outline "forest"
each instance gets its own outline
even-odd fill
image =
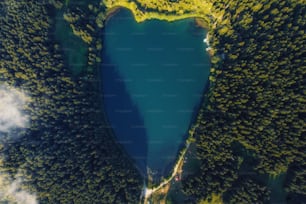
[[[271,190],[262,179],[267,174],[270,181],[282,175],[286,177],[284,185],[278,187],[286,189],[286,203],[304,203],[306,199],[306,188],[305,181],[306,171],[305,150],[306,146],[305,135],[305,113],[306,109],[305,90],[305,53],[304,49],[305,39],[305,2],[299,1],[261,1],[214,1],[214,9],[225,9],[222,23],[217,22],[214,29],[209,29],[209,41],[212,51],[212,58],[210,84],[206,102],[202,107],[203,112],[195,130],[197,149],[197,156],[201,164],[200,168],[195,175],[186,177],[183,182],[185,194],[194,197],[196,201],[210,199],[213,194],[222,195],[224,203],[269,203],[269,195]]]
[[[178,1],[168,0],[161,0],[157,1],[149,0],[135,0],[131,1],[127,0],[100,0],[106,7],[110,9],[122,7],[126,8],[132,11],[134,17],[137,22],[142,22],[146,20],[155,19],[170,21],[173,21],[187,18],[200,17],[206,20],[208,20],[213,8],[213,3],[205,0],[188,0],[190,1],[182,0]]]
[[[276,188],[284,189],[285,199],[281,202],[292,203],[306,203],[306,188],[305,181],[306,171],[305,150],[306,146],[305,135],[305,113],[306,109],[305,90],[305,53],[303,48],[305,43],[305,1],[295,0],[278,1],[274,0],[247,0],[243,1],[223,0],[157,1],[135,0],[131,1],[123,0],[114,1],[110,0],[103,0],[107,8],[125,7],[131,11],[138,22],[150,19],[166,20],[171,21],[191,17],[202,18],[208,31],[209,54],[211,55],[211,64],[210,85],[197,120],[192,129],[192,134],[195,138],[197,147],[197,157],[200,163],[200,167],[196,174],[183,178],[183,192],[196,203],[209,203],[221,197],[223,203],[266,203],[273,202],[272,189],[268,182],[285,177],[285,181]]]
[[[183,192],[195,203],[208,203],[219,197],[223,203],[271,203],[272,189],[263,178],[275,179],[284,174],[285,178],[284,185],[286,203],[298,204],[306,202],[306,172],[305,109],[306,105],[305,92],[305,4],[304,0],[289,0],[283,1],[269,0],[208,0],[148,1],[142,0],[124,1],[104,0],[100,2],[84,2],[79,6],[68,1],[53,0],[33,1],[8,0],[0,4],[0,82],[26,91],[32,100],[25,110],[30,115],[31,125],[29,129],[19,132],[20,136],[13,140],[6,136],[0,148],[4,157],[0,164],[1,173],[6,172],[13,177],[23,171],[23,188],[36,194],[40,203],[138,203],[142,185],[142,178],[122,148],[116,143],[111,129],[106,120],[104,115],[97,76],[99,74],[100,54],[102,48],[101,35],[108,9],[122,6],[130,9],[138,22],[153,18],[172,21],[188,17],[199,17],[204,19],[207,25],[211,59],[210,86],[200,112],[199,117],[192,131],[195,138],[197,156],[200,166],[196,173],[183,178]],[[73,33],[87,44],[87,60],[84,71],[77,76],[72,75],[65,57],[65,51],[54,36],[55,14],[57,9],[65,9],[64,18],[69,23]]]
[[[96,3],[80,7],[72,4],[68,6],[59,1],[20,1],[11,0],[1,3],[0,28],[0,83],[23,90],[32,100],[25,110],[30,116],[30,128],[17,132],[20,136],[15,139],[3,136],[0,155],[4,155],[0,168],[2,173],[9,174],[12,179],[21,174],[23,180],[22,188],[36,195],[38,203],[77,203],[81,204],[104,203],[137,203],[140,195],[143,182],[141,176],[121,147],[115,142],[112,131],[105,119],[102,107],[98,76],[101,60],[98,56],[101,50],[101,29],[104,18],[104,8]],[[86,69],[77,76],[73,75],[67,65],[67,60],[63,57],[65,51],[56,40],[53,33],[54,29],[56,7],[60,9],[65,9],[65,18],[70,22],[74,33],[88,44]]]

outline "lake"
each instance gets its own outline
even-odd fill
[[[134,159],[141,170],[146,173],[147,167],[158,175],[163,175],[169,171],[176,159],[178,152],[184,143],[190,126],[194,120],[203,96],[204,89],[208,82],[208,77],[210,69],[209,57],[205,50],[207,45],[202,42],[206,35],[206,31],[195,24],[194,19],[188,19],[172,22],[150,20],[143,23],[137,23],[130,12],[124,9],[120,10],[109,18],[104,29],[103,40],[102,78],[105,110],[109,121],[119,142],[123,145],[127,152]]]

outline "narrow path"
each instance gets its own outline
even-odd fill
[[[190,143],[189,142],[186,146],[186,147],[179,158],[175,165],[173,169],[173,171],[170,177],[162,182],[156,187],[150,189],[145,186],[144,185],[143,194],[144,200],[144,204],[147,204],[148,202],[148,198],[157,191],[159,190],[170,182],[177,174],[180,169],[179,167],[183,164],[182,163],[184,160],[185,155],[190,145]]]

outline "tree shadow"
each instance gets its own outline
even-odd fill
[[[111,61],[107,55],[103,54],[102,72],[103,90],[103,95],[104,107],[107,117],[109,123],[114,132],[118,142],[121,144],[136,163],[138,167],[144,175],[146,175],[147,159],[148,144],[147,143],[147,135],[144,124],[144,120],[141,116],[137,106],[133,102],[126,88],[125,81],[119,74],[115,65],[111,63]]]

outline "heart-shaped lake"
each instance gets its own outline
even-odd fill
[[[152,20],[141,23],[137,23],[129,11],[122,9],[107,21],[103,38],[103,61],[102,70],[103,88],[105,109],[110,123],[118,140],[137,163],[140,169],[146,172],[147,167],[160,175],[170,170],[180,148],[187,136],[188,130],[195,116],[201,101],[205,87],[208,82],[209,68],[209,58],[205,50],[206,46],[203,42],[207,31],[195,26],[193,18],[169,23],[165,21]]]

